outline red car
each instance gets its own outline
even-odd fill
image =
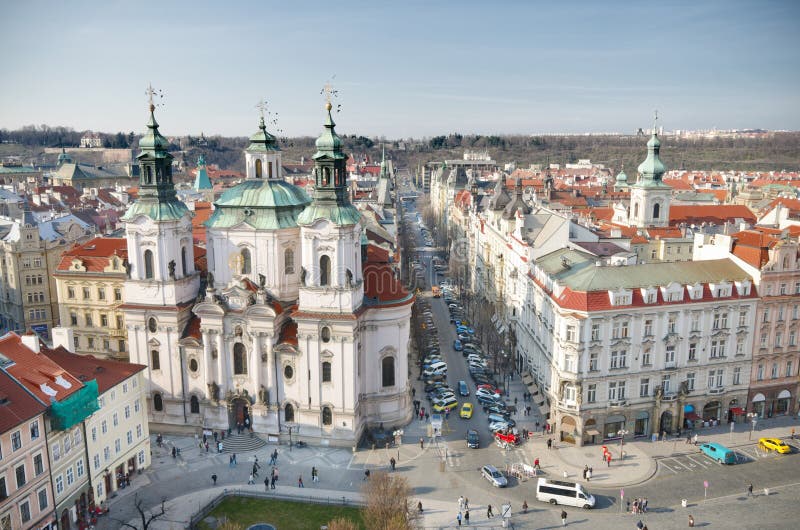
[[[494,438],[497,445],[504,448],[511,446],[515,446],[521,444],[521,437],[511,432],[505,433],[501,431],[495,433]]]
[[[488,390],[496,394],[498,394],[502,395],[502,389],[498,388],[496,388],[492,385],[488,384],[481,384],[476,386],[478,389],[483,388]]]

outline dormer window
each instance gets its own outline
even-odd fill
[[[737,291],[739,296],[749,296],[751,292],[752,282],[748,279],[736,282]]]
[[[702,298],[703,289],[703,285],[699,283],[695,283],[697,284],[687,286],[688,292],[689,290],[689,295],[691,300],[698,300]]]
[[[647,288],[643,288],[639,291],[641,291],[642,298],[643,298],[646,304],[655,304],[657,301],[657,289],[653,287],[649,287]]]
[[[42,383],[39,388],[42,392],[48,396],[53,397],[57,396],[57,391],[52,388],[45,383]]]
[[[70,389],[73,385],[65,379],[62,375],[60,375],[56,377],[55,382],[57,385],[65,389]]]

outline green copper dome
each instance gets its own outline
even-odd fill
[[[334,158],[345,157],[341,151],[342,143],[341,139],[334,130],[335,122],[332,120],[330,102],[326,105],[327,113],[327,117],[324,125],[325,129],[315,143],[317,151],[313,157],[315,160],[322,157]]]
[[[148,131],[143,135],[139,142],[139,147],[143,150],[166,150],[169,145],[169,141],[161,135],[158,129],[159,125],[154,116],[154,106],[151,105],[150,110],[150,118],[147,124]]]
[[[259,131],[254,134],[250,137],[250,144],[245,151],[249,152],[281,151],[278,146],[276,138],[268,132],[267,132],[263,116],[260,119]]]
[[[637,187],[657,187],[666,186],[662,181],[662,175],[666,172],[666,168],[659,156],[660,146],[661,144],[656,133],[654,132],[647,144],[648,154],[645,160],[638,166],[639,179],[636,184]]]
[[[621,170],[616,177],[616,182],[619,183],[627,183],[628,178],[627,175],[623,172],[625,171],[621,169]]]
[[[228,228],[243,223],[247,224],[257,229],[277,229],[297,226],[297,217],[312,202],[303,189],[281,180],[247,180],[225,191],[215,204],[214,212],[205,225],[210,228]]]

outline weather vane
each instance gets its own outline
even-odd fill
[[[258,101],[257,105],[254,107],[259,110],[261,118],[264,119],[267,112],[268,106],[266,99],[262,98],[262,99]]]
[[[332,100],[338,97],[339,91],[332,86],[332,81],[335,79],[336,75],[333,75],[325,84],[320,93],[325,96],[326,103],[326,107],[330,110],[333,106]],[[336,111],[337,113],[341,111],[341,104],[336,104]]]
[[[278,120],[278,113],[269,111],[269,105],[266,99],[262,97],[254,108],[258,108],[262,121],[277,129],[276,130],[279,134],[284,131],[281,129],[277,128]]]
[[[658,111],[657,110],[654,110],[654,120],[653,133],[656,134],[657,130]]]
[[[155,109],[156,106],[162,107],[164,102],[156,104],[155,102],[155,98],[164,98],[164,93],[160,90],[154,89],[150,83],[145,91],[145,95],[148,96],[148,100],[151,111]]]

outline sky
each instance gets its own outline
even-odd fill
[[[145,90],[150,83],[164,94],[156,116],[165,135],[194,134],[244,136],[258,130],[258,101],[265,98],[277,123],[269,128],[282,136],[319,135],[323,118],[322,86],[331,81],[341,111],[334,116],[338,133],[395,139],[449,134],[523,134],[609,132],[629,133],[651,125],[655,108],[665,130],[752,128],[800,130],[800,2],[792,0],[663,1],[504,1],[500,0],[312,1],[77,1],[0,0],[0,72],[0,129],[43,124],[109,132],[143,130],[148,117]]]

